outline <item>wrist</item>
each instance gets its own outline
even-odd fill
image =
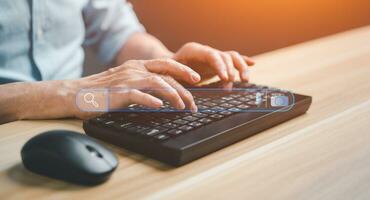
[[[57,93],[58,98],[62,100],[61,105],[63,105],[67,108],[69,108],[67,113],[64,114],[69,117],[75,117],[80,118],[81,113],[80,109],[76,103],[76,99],[79,92],[83,89],[94,87],[92,83],[94,82],[88,80],[87,77],[86,78],[82,78],[74,80],[68,80],[62,81],[58,84],[60,84],[60,88]]]
[[[169,50],[165,47],[164,46],[160,46],[157,50],[153,51],[153,55],[151,56],[154,58],[171,58],[171,60],[174,56],[174,53]]]
[[[23,119],[38,119],[59,118],[74,117],[76,109],[75,101],[75,97],[78,91],[79,91],[75,81],[73,80],[57,80],[55,81],[50,81],[36,82],[32,84],[32,88],[33,94],[29,93],[27,95],[31,103],[32,102],[36,102],[34,106],[26,106],[29,108],[24,110],[24,111],[20,117]]]

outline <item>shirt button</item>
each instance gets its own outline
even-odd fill
[[[41,27],[39,27],[37,31],[37,37],[38,39],[42,39],[43,37],[43,31]]]

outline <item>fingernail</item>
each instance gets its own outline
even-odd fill
[[[235,80],[235,74],[231,74],[233,75],[229,75],[229,80],[232,82],[236,81]]]
[[[250,75],[249,71],[244,71],[243,74],[243,79],[246,81],[250,80],[249,79],[249,73]]]
[[[192,105],[191,112],[196,113],[198,110],[197,106],[193,103]]]
[[[222,73],[222,77],[221,78],[225,80],[228,80],[228,75],[225,69],[224,71],[223,69]]]
[[[192,73],[191,77],[194,83],[195,82],[199,82],[201,78],[198,74],[194,73]]]
[[[154,102],[155,106],[158,107],[162,106],[163,104],[163,102],[161,100],[157,99],[155,99]]]
[[[185,104],[181,101],[178,105],[178,109],[182,109],[181,110],[185,109]]]

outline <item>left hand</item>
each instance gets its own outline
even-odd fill
[[[249,67],[254,65],[255,63],[252,59],[246,56],[241,55],[235,51],[221,51],[208,46],[193,42],[184,45],[174,54],[172,58],[177,61],[181,63],[190,67],[201,75],[202,79],[210,78],[215,75],[219,76],[221,80],[231,82],[235,81],[237,76],[237,72],[239,71],[240,81],[249,81]]]

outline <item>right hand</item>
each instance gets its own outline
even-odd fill
[[[114,93],[111,99],[110,108],[119,108],[126,107],[131,104],[138,104],[153,108],[158,108],[163,105],[162,99],[169,101],[174,108],[181,109],[188,108],[194,112],[198,111],[197,110],[192,94],[181,85],[176,80],[184,81],[190,84],[194,84],[200,81],[200,75],[190,68],[171,59],[156,59],[152,60],[130,60],[119,66],[110,69],[101,73],[76,80],[77,81],[78,89],[99,88],[115,88],[124,89],[119,93]],[[79,118],[85,118],[92,117],[95,113],[86,113],[76,108],[75,114],[74,115]],[[146,93],[145,90],[153,91],[153,93]]]

